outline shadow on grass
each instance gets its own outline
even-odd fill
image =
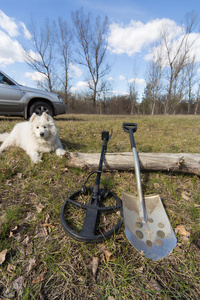
[[[63,117],[55,116],[57,117],[53,119],[56,121],[87,121],[87,120],[75,117],[71,116],[67,117]]]
[[[61,142],[64,148],[65,149],[70,151],[71,152],[77,151],[76,152],[80,151],[80,149],[86,149],[86,146],[82,144],[78,143],[71,142],[68,140],[66,140],[62,139]]]

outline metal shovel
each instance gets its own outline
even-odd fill
[[[137,124],[133,123],[123,123],[123,127],[124,131],[129,133],[130,136],[131,146],[133,153],[137,186],[137,196],[124,192],[122,193],[123,211],[126,235],[132,245],[144,256],[153,260],[158,260],[163,258],[169,254],[172,251],[176,244],[177,240],[159,195],[155,195],[143,196],[141,183],[139,162],[133,133],[137,131]]]

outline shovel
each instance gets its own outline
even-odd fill
[[[141,183],[139,162],[133,133],[137,130],[137,123],[123,123],[123,130],[130,135],[131,146],[133,153],[134,162],[137,187],[137,197],[127,192],[122,192],[123,210],[126,236],[132,245],[144,256],[153,260],[158,260],[164,258],[172,251],[176,244],[177,240],[167,215],[159,195],[155,195],[143,196]]]

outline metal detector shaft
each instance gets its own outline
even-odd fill
[[[103,164],[104,159],[106,150],[107,150],[107,143],[109,139],[109,132],[107,131],[103,131],[102,134],[102,138],[103,142],[101,155],[95,185],[92,193],[90,198],[89,205],[90,206],[87,210],[86,215],[81,232],[82,235],[86,235],[90,236],[94,233],[96,225],[98,213],[98,210],[92,208],[95,206],[99,206],[100,203],[99,188],[100,181]]]
[[[91,196],[90,202],[91,206],[93,204],[98,205],[98,199],[99,187],[101,176],[102,169],[103,165],[103,162],[105,157],[105,153],[107,149],[107,143],[109,139],[109,132],[107,131],[103,131],[102,134],[103,145],[102,146],[102,150],[99,163],[98,171],[95,184],[93,191],[92,198]]]

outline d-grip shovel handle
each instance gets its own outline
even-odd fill
[[[131,145],[131,149],[134,148],[136,148],[135,142],[134,138],[133,133],[137,131],[137,124],[135,123],[123,123],[123,125],[122,126],[124,131],[128,133],[129,133],[130,137]]]
[[[129,133],[129,130],[133,130],[133,132],[136,132],[137,128],[137,124],[135,123],[123,123],[123,130],[128,133]]]

